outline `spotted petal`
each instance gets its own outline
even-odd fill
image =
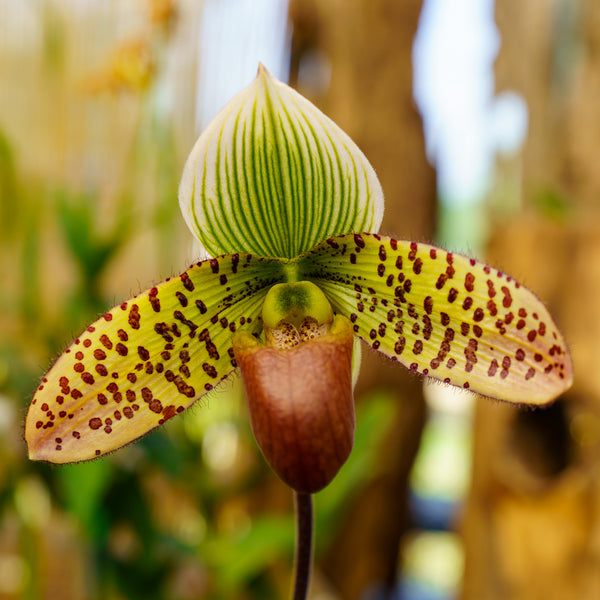
[[[112,309],[84,331],[56,362],[47,374],[36,392],[27,416],[25,435],[31,458],[61,463],[90,459],[118,448],[141,436],[191,405],[232,372],[236,365],[231,345],[232,332],[240,325],[253,332],[261,329],[260,311],[268,286],[283,279],[281,264],[274,260],[235,254],[194,264],[178,277],[172,278]]]
[[[510,277],[474,260],[424,244],[396,240],[388,237],[364,234],[342,236],[328,240],[306,254],[299,263],[302,275],[318,284],[331,301],[334,310],[347,316],[353,322],[355,332],[375,349],[400,362],[411,370],[484,395],[516,403],[543,404],[557,397],[572,384],[572,365],[565,342],[547,310],[537,297]]]
[[[292,258],[313,247],[327,237],[337,234],[362,231],[377,232],[383,213],[383,193],[373,169],[361,151],[341,129],[300,94],[273,78],[262,65],[254,82],[230,101],[201,135],[186,163],[179,192],[180,205],[187,224],[209,254],[213,256],[242,250],[262,256]]]

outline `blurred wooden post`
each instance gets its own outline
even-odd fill
[[[421,0],[292,0],[290,10],[293,27],[292,83],[338,123],[358,144],[372,163],[381,181],[386,197],[386,210],[382,231],[400,237],[431,241],[434,230],[436,192],[434,172],[426,160],[422,124],[412,97],[412,47],[421,7]],[[368,588],[391,589],[397,576],[399,539],[409,525],[408,505],[408,476],[418,445],[425,416],[421,382],[368,350],[363,353],[363,365],[356,395],[358,400],[376,388],[387,388],[397,395],[399,408],[391,435],[386,441],[382,472],[368,488],[362,491],[350,509],[347,524],[321,565],[344,599],[360,598]],[[331,66],[331,81],[326,90],[308,86],[298,74],[306,60]]]
[[[466,507],[463,528],[466,550],[466,570],[462,597],[466,600],[562,600],[568,598],[587,600],[600,598],[600,379],[597,361],[600,351],[600,320],[597,313],[600,290],[600,173],[597,166],[600,155],[600,114],[597,103],[600,92],[600,56],[597,51],[600,40],[600,6],[594,2],[555,3],[500,0],[495,12],[503,40],[496,70],[498,90],[511,89],[521,93],[529,105],[530,132],[523,154],[523,178],[524,212],[510,221],[498,222],[489,248],[490,262],[512,273],[549,302],[572,350],[576,382],[571,392],[546,411],[522,411],[503,405],[479,402],[476,419],[473,484]]]

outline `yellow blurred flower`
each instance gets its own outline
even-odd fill
[[[152,54],[151,44],[146,39],[133,39],[123,43],[116,48],[111,55],[106,65],[85,79],[83,83],[84,89],[93,94],[105,92],[119,92],[123,91],[142,92],[148,87],[154,72],[154,62]]]

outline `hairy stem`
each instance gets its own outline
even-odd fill
[[[293,600],[306,600],[308,592],[312,559],[313,515],[313,503],[311,494],[296,493],[295,494],[295,503],[297,527],[296,549],[295,560],[295,574]]]

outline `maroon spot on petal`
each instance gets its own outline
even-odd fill
[[[199,299],[198,298],[195,302],[195,303],[201,314],[205,314],[207,312],[207,308],[203,301]]]
[[[180,275],[180,278],[185,289],[189,291],[194,291],[195,287],[187,272],[185,272]],[[239,256],[238,259],[239,261]]]
[[[99,429],[102,425],[102,421],[99,417],[94,417],[89,420],[89,427],[94,430],[95,430]]]
[[[181,304],[181,306],[185,308],[188,304],[188,300],[186,295],[182,292],[177,291],[176,293],[175,291],[175,295],[179,301],[179,304]],[[186,280],[189,281],[189,280],[190,279]]]
[[[516,361],[523,361],[525,358],[525,352],[522,348],[518,348],[515,354]]]
[[[203,370],[212,378],[216,378],[218,375],[216,368],[212,365],[206,362],[202,364],[202,366]]]
[[[416,242],[411,242],[410,247],[410,252],[409,250],[408,258],[410,261],[414,261],[416,257],[418,246]]]
[[[475,339],[471,338],[468,343],[467,347],[465,348],[464,352],[467,362],[464,369],[468,372],[472,371],[473,367],[478,361],[476,353],[478,347],[478,343]]]
[[[151,411],[157,413],[161,413],[163,409],[162,404],[158,399],[154,399],[149,403],[149,407]]]
[[[418,258],[414,261],[413,266],[413,272],[416,274],[420,274],[422,269],[423,263],[422,258]]]
[[[138,346],[137,350],[138,354],[141,359],[141,360],[145,361],[149,360],[150,356],[149,352],[146,348],[142,346]]]
[[[535,339],[537,335],[537,331],[535,330],[530,330],[527,335],[527,339],[531,342],[533,342]]]
[[[424,308],[427,314],[431,316],[433,309],[433,299],[431,296],[427,296],[424,301]]]
[[[129,312],[128,318],[128,322],[131,327],[136,330],[140,328],[140,320],[139,307],[137,304],[133,304]]]
[[[464,285],[465,289],[469,292],[471,292],[474,290],[474,286],[475,278],[473,274],[474,273],[468,272],[465,276],[465,281]]]
[[[354,239],[355,245],[359,248],[364,248],[365,246],[365,242],[363,238],[360,234],[354,234]]]
[[[443,274],[440,274],[437,280],[435,285],[436,289],[441,290],[443,287],[448,278],[446,274],[442,273]]]
[[[91,385],[95,382],[94,378],[92,374],[88,372],[81,373],[81,377],[84,382],[85,383]]]

